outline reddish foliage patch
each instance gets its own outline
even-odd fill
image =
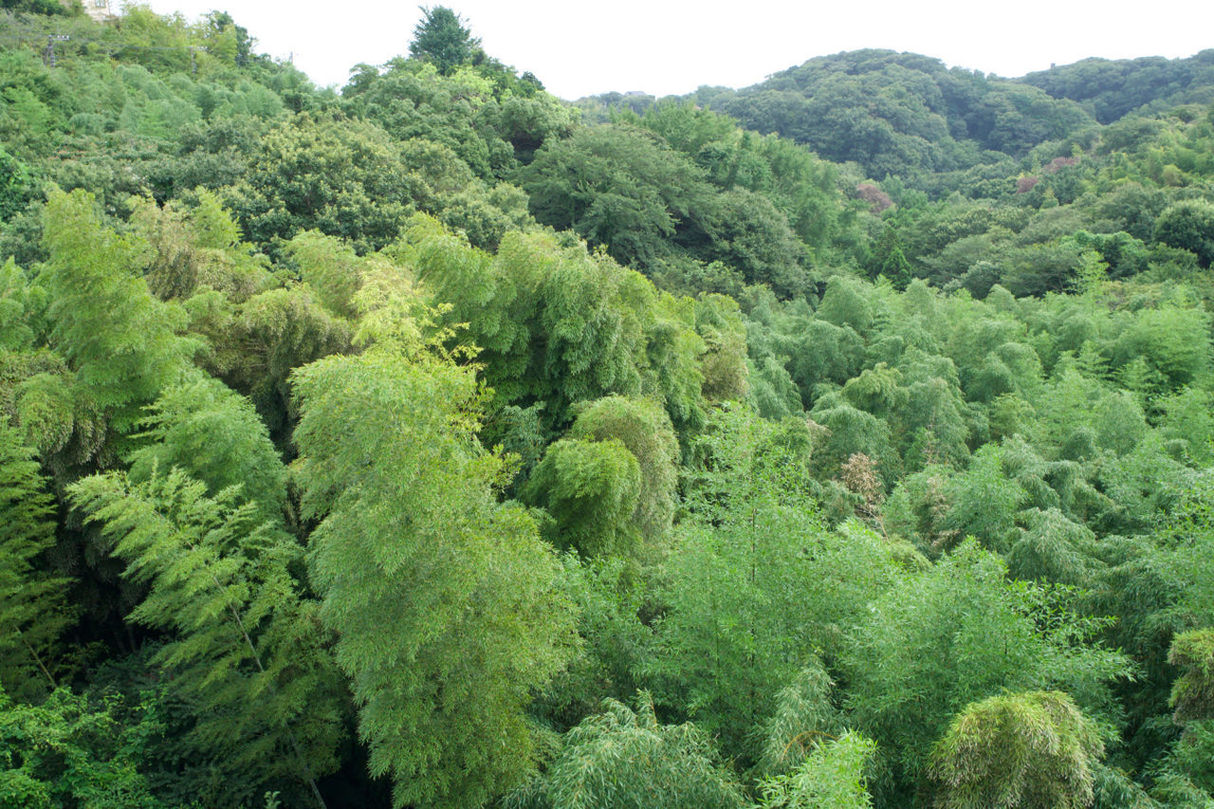
[[[882,191],[879,187],[874,184],[868,183],[862,183],[856,186],[857,197],[869,203],[871,212],[877,214],[893,206],[893,202],[889,195]]]
[[[1025,176],[1018,179],[1017,184],[1017,193],[1020,194],[1026,193],[1029,191],[1039,182],[1040,178],[1035,176]]]
[[[1047,165],[1043,167],[1043,171],[1050,174],[1056,173],[1063,168],[1076,165],[1081,161],[1079,156],[1071,157],[1057,157],[1050,161]]]

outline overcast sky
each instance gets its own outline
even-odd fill
[[[1000,3],[954,0],[835,0],[697,2],[654,0],[462,0],[445,3],[462,16],[489,54],[521,71],[531,71],[556,95],[569,99],[609,91],[643,91],[659,95],[688,93],[703,84],[742,87],[815,56],[868,47],[917,52],[942,59],[946,64],[1011,77],[1088,57],[1187,56],[1214,45],[1214,3],[1209,0],[1103,0],[1022,0]],[[420,12],[413,1],[385,3],[366,0],[151,0],[149,6],[161,13],[181,12],[189,19],[216,8],[226,10],[258,40],[257,50],[284,59],[293,54],[294,63],[320,85],[342,85],[356,63],[379,64],[406,51]]]

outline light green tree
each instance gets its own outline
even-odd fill
[[[879,789],[887,800],[905,799],[920,787],[929,770],[932,742],[942,736],[952,718],[968,704],[996,695],[1005,690],[1061,689],[1070,693],[1088,710],[1106,710],[1109,703],[1108,682],[1130,670],[1125,656],[1086,642],[1102,625],[1076,615],[1062,591],[1006,581],[1006,567],[1000,558],[979,549],[973,540],[969,540],[921,574],[907,578],[874,602],[869,618],[854,635],[843,668],[849,678],[848,721],[877,741],[893,776]]]
[[[822,741],[814,746],[806,759],[790,773],[765,780],[760,785],[763,796],[762,808],[767,809],[869,809],[873,803],[867,788],[867,771],[876,752],[876,743],[854,731],[847,731],[836,739]]]
[[[842,728],[842,717],[831,701],[834,684],[819,660],[814,659],[795,676],[792,682],[778,693],[774,713],[763,725],[763,744],[758,763],[758,771],[772,776],[786,773],[800,765],[822,743],[835,737]]]
[[[524,495],[529,501],[544,507],[556,521],[551,539],[560,548],[573,548],[586,557],[610,556],[629,557],[638,553],[642,539],[633,518],[640,505],[642,477],[637,459],[619,439],[612,438],[607,440],[562,439],[550,445],[527,484]]]
[[[602,441],[614,439],[620,441],[637,460],[641,479],[641,486],[631,521],[644,538],[654,543],[662,540],[670,530],[675,508],[679,448],[669,417],[656,401],[612,396],[595,401],[579,413],[570,431],[572,437]]]
[[[745,412],[721,414],[696,448],[703,456],[692,480],[691,513],[675,532],[666,569],[665,613],[658,628],[658,650],[647,668],[660,703],[684,712],[705,729],[719,736],[726,755],[752,761],[762,754],[761,726],[776,711],[778,694],[817,653],[832,659],[840,652],[844,637],[861,621],[868,604],[891,584],[897,570],[883,540],[853,522],[839,532],[828,531],[807,488],[805,424],[773,425]]]
[[[602,713],[589,717],[563,736],[560,751],[543,776],[509,797],[506,805],[512,809],[663,809],[676,806],[709,809],[744,809],[749,805],[734,775],[722,765],[708,735],[691,724],[665,725],[658,722],[651,697],[641,692],[635,711],[614,700],[605,700]]]
[[[147,480],[135,484],[119,472],[85,478],[69,487],[72,499],[113,543],[113,553],[126,562],[125,576],[148,587],[146,595],[133,612],[130,619],[168,633],[169,639],[152,660],[173,677],[172,688],[195,706],[190,741],[223,771],[238,773],[254,784],[274,784],[276,779],[295,778],[307,786],[317,806],[325,806],[315,780],[337,768],[336,749],[342,735],[342,688],[317,617],[317,603],[304,599],[289,570],[301,562],[299,545],[270,523],[259,522],[258,504],[241,500],[238,488],[228,487],[209,498],[206,486],[177,468],[167,472],[153,467]]]
[[[951,478],[945,486],[948,509],[942,524],[946,530],[974,536],[984,547],[997,552],[1007,552],[1016,537],[1016,514],[1027,498],[1027,494],[1019,483],[1005,474],[1002,464],[1002,450],[998,445],[990,444],[983,447],[971,458],[968,468]]]
[[[112,426],[119,432],[129,431],[136,423],[142,406],[148,403],[184,369],[191,346],[175,333],[185,325],[179,311],[152,298],[140,269],[140,246],[102,225],[91,195],[82,191],[51,192],[44,215],[44,244],[50,256],[38,279],[49,295],[48,318],[51,323],[50,342],[70,366],[81,393],[109,415]]]
[[[286,504],[286,470],[263,424],[249,401],[212,378],[198,375],[193,380],[167,388],[147,410],[142,437],[152,439],[129,455],[131,478],[145,480],[174,466],[182,468],[192,477],[206,484],[210,497],[230,487],[240,486],[239,499],[254,504],[261,518],[281,525]]]
[[[1095,723],[1083,715],[1068,695],[1054,690],[997,695],[969,705],[955,717],[932,753],[931,775],[938,786],[934,805],[943,809],[1084,809],[1092,804],[1094,771],[1105,750]]]
[[[1214,718],[1214,629],[1198,629],[1174,635],[1169,651],[1168,662],[1181,669],[1181,674],[1175,681],[1170,698],[1170,704],[1174,710],[1174,720],[1181,723]]]
[[[478,383],[473,369],[429,352],[418,329],[387,295],[376,311],[399,314],[374,319],[378,327],[365,335],[377,344],[359,357],[329,357],[296,371],[293,378],[301,419],[295,436],[301,453],[296,466],[305,518],[317,522],[309,541],[309,571],[323,599],[320,614],[325,626],[337,635],[337,661],[349,677],[359,712],[359,735],[369,748],[371,775],[392,777],[394,806],[472,807],[506,791],[529,769],[534,747],[524,709],[535,691],[566,663],[574,642],[572,609],[566,596],[555,591],[558,560],[540,540],[532,516],[516,505],[498,505],[493,492],[507,474],[504,460],[481,449],[474,436],[479,426]]]

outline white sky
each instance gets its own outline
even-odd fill
[[[532,71],[554,94],[569,99],[602,92],[638,90],[660,95],[689,93],[701,84],[744,87],[811,57],[867,47],[911,51],[942,59],[946,64],[1011,77],[1088,57],[1187,56],[1214,45],[1214,2],[1207,0],[1006,0],[996,3],[973,0],[738,0],[734,2],[641,0],[447,0],[426,5],[448,5],[463,17],[489,54],[521,71]],[[216,8],[227,11],[258,40],[257,50],[282,59],[294,53],[294,63],[320,85],[343,85],[354,63],[379,64],[406,52],[420,13],[414,1],[386,3],[367,0],[151,0],[147,4],[160,13],[182,12],[189,19]]]

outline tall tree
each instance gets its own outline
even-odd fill
[[[866,614],[866,605],[890,585],[896,570],[883,541],[862,528],[842,534],[825,531],[815,502],[804,492],[806,441],[804,422],[774,426],[744,412],[721,414],[696,448],[703,456],[689,480],[691,513],[675,532],[667,571],[666,612],[658,629],[659,649],[647,666],[661,702],[687,712],[704,729],[719,735],[726,755],[753,758],[760,754],[756,728],[776,710],[779,693],[816,652],[837,656],[841,637]]]
[[[289,569],[299,564],[300,549],[287,534],[260,520],[256,502],[242,502],[237,488],[227,488],[208,498],[205,485],[176,468],[165,473],[153,468],[152,476],[134,484],[122,472],[84,478],[69,489],[73,499],[114,543],[114,553],[127,562],[126,576],[149,586],[146,596],[131,615],[133,620],[169,633],[169,639],[153,660],[172,676],[172,688],[195,706],[191,741],[225,771],[255,785],[274,785],[277,779],[296,778],[308,787],[317,805],[325,807],[315,779],[336,769],[336,749],[342,734],[341,685],[316,617],[317,603],[303,599]]]
[[[0,420],[0,662],[0,688],[16,694],[24,693],[31,680],[42,680],[42,691],[56,686],[50,650],[68,620],[65,601],[65,580],[48,576],[36,568],[37,557],[54,544],[53,501],[33,459],[34,452],[19,443],[16,431]]]
[[[139,269],[141,260],[139,244],[103,226],[91,194],[79,190],[68,194],[56,190],[50,194],[44,217],[44,244],[51,256],[38,278],[49,294],[50,343],[68,362],[81,394],[106,413],[116,431],[125,432],[133,427],[142,406],[150,402],[185,366],[189,345],[174,333],[183,325],[180,311],[153,298]]]
[[[565,664],[573,641],[572,609],[566,597],[554,590],[558,562],[525,509],[496,503],[493,490],[504,481],[504,460],[482,450],[476,440],[478,384],[473,370],[408,344],[408,332],[419,333],[404,316],[372,320],[406,340],[386,339],[359,357],[329,357],[297,371],[293,378],[302,417],[295,435],[301,454],[297,463],[305,517],[319,522],[310,540],[309,567],[323,598],[321,618],[337,635],[337,661],[350,677],[359,712],[359,734],[369,747],[372,776],[392,776],[394,806],[475,807],[502,792],[528,770],[533,740],[523,711],[533,692]]]
[[[1074,614],[1056,590],[1006,581],[1007,568],[1000,558],[980,550],[972,538],[922,574],[905,579],[872,604],[868,621],[855,633],[845,669],[850,677],[849,718],[878,742],[894,776],[879,790],[895,804],[916,791],[929,768],[933,740],[943,737],[953,716],[970,704],[1001,693],[1003,689],[1028,690],[1051,688],[1068,691],[1089,711],[1104,710],[1108,704],[1107,682],[1128,672],[1128,661],[1121,654],[1082,643],[1101,625]]]

